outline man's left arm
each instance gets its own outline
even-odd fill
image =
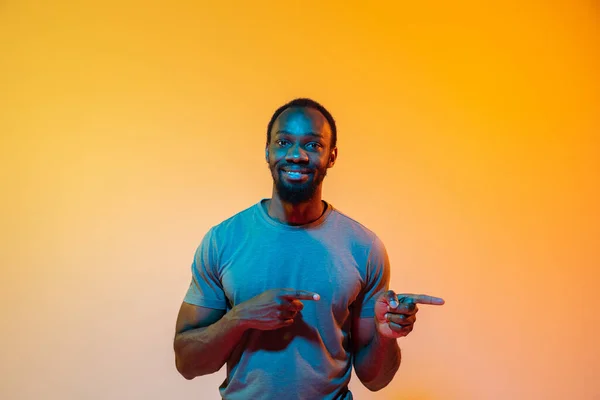
[[[352,326],[353,326],[351,335],[354,349],[354,366],[356,374],[359,379],[365,387],[372,391],[377,391],[387,386],[391,381],[395,375],[401,363],[401,351],[396,339],[390,339],[377,334],[375,324],[374,318],[365,318],[355,317]]]
[[[376,237],[373,243],[368,257],[366,283],[364,292],[358,302],[354,305],[351,337],[354,355],[354,367],[358,378],[370,391],[377,391],[387,386],[396,374],[401,362],[401,351],[396,339],[407,335],[412,331],[418,310],[417,303],[440,305],[445,303],[443,299],[425,295],[404,294],[398,295],[393,291],[389,290],[390,270],[389,260],[385,247],[380,239]]]
[[[355,351],[354,367],[357,375],[363,384],[371,391],[377,391],[387,386],[396,374],[401,362],[401,351],[396,339],[408,335],[413,329],[418,309],[417,304],[444,305],[443,299],[426,295],[405,294],[397,295],[391,289],[377,297],[374,309],[375,314],[373,318],[356,316],[353,321],[352,338]]]

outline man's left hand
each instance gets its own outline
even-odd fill
[[[396,294],[394,291],[390,290],[383,294],[377,299],[375,307],[375,320],[378,333],[384,337],[394,339],[406,336],[412,331],[418,310],[417,304],[440,305],[444,305],[444,299],[422,294],[417,295],[413,294]]]

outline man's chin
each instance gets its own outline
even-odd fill
[[[301,187],[291,188],[284,186],[278,185],[277,190],[278,194],[282,201],[289,202],[287,203],[297,204],[309,201],[313,197],[315,193],[314,188],[310,187]]]

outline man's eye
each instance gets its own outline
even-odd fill
[[[286,140],[277,140],[276,143],[278,146],[282,147],[288,144],[288,141]]]
[[[317,149],[321,147],[323,147],[318,143],[314,142],[310,142],[312,143],[307,144],[307,147],[311,149]]]

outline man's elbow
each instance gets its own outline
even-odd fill
[[[361,370],[355,367],[356,374],[360,381],[366,388],[372,392],[376,392],[388,386],[391,382],[395,376],[400,366],[399,359],[390,370],[376,372],[371,369],[367,371]]]
[[[199,376],[208,375],[219,371],[224,364],[218,364],[214,362],[205,363],[200,363],[197,361],[203,361],[197,358],[201,356],[197,354],[186,354],[184,349],[176,347],[175,354],[175,362],[177,371],[187,380],[191,380]]]
[[[190,380],[196,377],[197,375],[192,373],[191,367],[187,361],[190,358],[185,356],[185,344],[176,337],[173,345],[175,360],[175,366],[180,375],[184,377],[186,380]]]
[[[176,368],[180,375],[182,376],[187,380],[191,380],[195,378],[198,374],[193,373],[191,369],[192,368],[189,368],[181,357],[176,356],[175,365],[176,363]]]
[[[191,380],[195,378],[196,376],[197,375],[187,373],[183,371],[179,371],[181,376],[182,376],[187,380]]]
[[[388,386],[391,381],[391,379],[387,380],[376,380],[369,382],[360,380],[366,388],[372,392],[376,392],[379,391],[387,386]]]

